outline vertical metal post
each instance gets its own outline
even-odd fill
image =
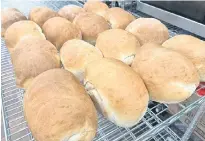
[[[183,137],[182,136],[182,141],[188,141],[188,140],[190,137],[193,131],[197,124],[197,120],[200,119],[205,111],[205,102],[203,102],[199,108],[196,114],[189,125]]]
[[[125,1],[123,0],[121,2],[120,0],[120,5],[122,9],[125,9]]]
[[[111,7],[115,7],[115,1],[112,1],[111,6]]]

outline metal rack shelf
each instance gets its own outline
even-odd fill
[[[181,111],[174,115],[169,115],[169,109],[168,105],[154,102],[150,102],[148,110],[146,114],[142,120],[135,126],[131,128],[122,128],[117,126],[110,122],[106,119],[100,114],[98,114],[98,131],[96,136],[95,141],[131,141],[135,140],[140,141],[181,141],[181,137],[176,134],[169,126],[169,125],[175,121],[180,117],[194,108],[200,106],[205,100],[204,96],[193,103],[189,105],[184,106],[183,104],[179,104],[181,108]],[[31,133],[28,128],[27,124],[24,118],[22,101],[23,99],[24,90],[17,88],[16,85],[12,66],[9,53],[8,52],[3,39],[1,39],[1,90],[2,88],[1,95],[2,109],[4,126],[5,132],[5,136],[6,140],[11,141],[32,141],[34,140]],[[3,1],[2,3],[3,7],[13,7],[17,8],[21,11],[27,16],[30,9],[35,6],[46,6],[51,8],[57,10],[65,5],[70,4],[74,4],[79,5],[81,4],[76,2],[60,1],[56,2],[52,1],[51,2],[47,1],[43,2],[38,1],[36,2],[32,1],[26,2],[24,0],[24,5],[26,5],[26,9],[22,4],[14,3],[10,1]],[[176,35],[176,31],[170,30],[171,35]],[[141,15],[135,13],[134,16],[139,16]]]

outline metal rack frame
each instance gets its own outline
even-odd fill
[[[142,2],[139,0],[137,2],[137,10],[138,10],[144,13],[151,15],[156,18],[160,19],[166,22],[181,28],[202,37],[205,38],[205,25],[201,23],[195,21],[173,13],[167,11],[153,6]],[[187,24],[184,24],[185,23]]]
[[[168,105],[154,102],[150,102],[148,110],[146,114],[140,122],[136,125],[130,128],[122,128],[115,125],[109,121],[100,114],[98,114],[98,129],[95,141],[131,141],[135,140],[142,141],[148,140],[149,141],[182,141],[182,138],[175,133],[169,126],[171,124],[181,117],[181,116],[204,103],[205,103],[205,97],[202,97],[193,103],[187,106],[180,104],[178,105],[181,107],[181,111],[176,114],[169,117],[164,118],[164,115],[169,115]],[[1,100],[5,133],[6,140],[11,141],[32,141],[34,140],[30,131],[24,118],[23,108],[23,104],[22,102],[23,98],[24,90],[17,88],[16,86],[13,69],[11,62],[9,53],[8,52],[3,39],[1,39],[1,68],[2,66],[1,75],[1,86],[2,90],[1,93]],[[42,5],[47,6],[55,10],[57,10],[62,7],[66,4],[73,4],[80,5],[80,3],[74,2],[65,2],[44,1],[46,2],[38,1],[39,2],[30,1],[26,9],[23,7],[19,7],[19,4],[7,3],[9,6],[18,8],[27,16],[30,8],[34,6],[38,6]],[[171,36],[177,34],[170,26],[170,32]],[[142,16],[136,13],[132,13],[136,16]]]

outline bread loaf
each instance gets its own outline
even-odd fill
[[[72,22],[77,15],[82,12],[86,12],[85,11],[83,8],[76,5],[67,5],[65,6],[58,11],[58,14],[62,17],[63,17]]]
[[[114,28],[125,29],[129,23],[130,23],[135,20],[135,18],[132,14],[128,12],[123,9],[116,7],[112,7],[114,8],[111,8],[106,11],[105,18],[110,24],[112,28]]]
[[[72,40],[70,40],[65,43],[64,44],[60,51],[60,55],[62,63],[65,69],[71,72],[82,82],[83,82],[84,76],[85,66],[89,63],[95,60],[99,59],[103,57],[102,53],[100,52],[98,48],[96,48],[92,45],[82,40],[74,39]]]
[[[152,43],[161,44],[169,38],[169,33],[167,27],[158,20],[153,18],[138,18],[129,24],[126,28],[127,31],[135,35],[140,42],[141,46],[142,45],[146,43]]]
[[[58,13],[47,7],[35,7],[33,8],[32,8],[29,14],[29,19],[33,21],[39,25],[41,28],[45,22],[49,19],[53,17],[55,17],[59,16]]]
[[[73,23],[81,29],[83,40],[84,40],[94,45],[96,45],[95,44],[98,34],[104,31],[109,29],[109,25],[106,20],[102,17],[93,13],[85,12],[86,13],[81,13],[77,16],[75,18],[73,22]]]
[[[36,37],[43,39],[45,39],[45,35],[43,34],[41,29],[37,24],[32,21],[26,20],[22,20],[24,21],[20,21],[16,22],[13,24],[6,30],[5,37],[6,46],[10,52],[12,52],[18,42],[27,38]]]
[[[140,44],[136,37],[130,33],[124,30],[120,29],[110,29],[99,34],[99,35],[96,42],[96,47],[100,49],[105,57],[110,58],[114,58],[120,60],[129,65],[131,65],[132,62],[134,58],[135,54],[140,47]]]
[[[24,114],[28,124],[28,126],[32,134],[37,141],[92,141],[96,133],[97,127],[97,116],[96,111],[93,104],[91,100],[87,94],[84,88],[74,76],[74,75],[67,71],[62,69],[53,69],[45,72],[36,77],[31,85],[26,92],[24,96]]]
[[[163,46],[169,49],[171,49],[180,53],[185,56],[192,61],[192,62],[198,71],[200,77],[200,81],[205,82],[205,42],[194,37],[189,35],[177,35],[164,42],[162,45]]]
[[[85,73],[85,80],[84,82],[86,90],[102,113],[111,121],[117,125],[123,127],[130,127],[138,123],[139,121],[144,115],[147,109],[149,99],[147,90],[142,80],[136,72],[131,68],[125,64],[120,61],[114,59],[102,58],[104,59],[97,60],[90,63],[86,66]]]
[[[82,35],[80,29],[71,23],[71,22],[64,18],[60,17],[53,17],[55,18],[51,18],[44,23],[43,27],[43,31],[47,39],[57,47],[58,51],[67,40],[75,39],[81,39],[82,37]]]
[[[155,47],[158,45],[154,45],[150,44],[146,44],[140,48],[140,49],[136,54],[135,58],[133,61],[132,67],[136,72],[140,74],[148,90],[151,100],[163,103],[177,103],[185,100],[191,96],[197,87],[199,83],[199,77],[197,71],[192,62],[182,55],[178,53],[159,46],[160,47]]]
[[[92,12],[103,17],[105,17],[106,12],[109,8],[105,3],[98,1],[89,1],[85,3],[83,7],[87,12]]]
[[[28,38],[21,41],[17,44],[15,49],[11,54],[12,64],[13,64],[16,80],[17,86],[26,89],[30,84],[36,76],[47,70],[60,67],[60,58],[56,49],[49,41],[43,39],[35,38]]]
[[[4,35],[8,27],[14,23],[18,21],[25,20],[27,19],[21,12],[14,8],[5,8],[1,10],[1,36],[4,37]]]

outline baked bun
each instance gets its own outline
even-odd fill
[[[72,22],[76,16],[80,13],[85,12],[85,10],[83,8],[76,5],[67,5],[65,6],[58,11],[58,14],[62,17],[63,17]]]
[[[6,9],[2,9],[1,12],[1,36],[4,37],[4,35],[8,27],[14,23],[18,21],[25,20],[27,19],[21,12],[14,8],[4,8]]]
[[[135,20],[135,17],[130,13],[122,9],[117,7],[113,7],[113,8],[108,9],[105,15],[105,19],[109,22],[112,28],[116,28],[125,29],[129,23],[130,23]]]
[[[35,38],[28,38],[26,39],[21,41],[17,44],[15,49],[11,54],[12,63],[14,68],[14,72],[15,72],[17,86],[23,88],[27,88],[35,77],[41,73],[47,70],[60,67],[60,58],[56,49],[49,41],[43,39]]]
[[[57,47],[58,51],[67,40],[76,39],[74,38],[81,39],[82,37],[82,35],[80,29],[74,25],[69,21],[64,18],[59,17],[55,17],[46,21],[43,26],[43,31],[47,39]]]
[[[105,3],[98,1],[88,1],[90,2],[86,2],[83,7],[87,12],[92,12],[98,15],[105,17],[106,10],[110,9],[109,8]]]
[[[158,20],[153,18],[139,18],[129,24],[126,28],[126,30],[133,34],[137,37],[140,42],[141,46],[142,45],[146,43],[152,43],[161,44],[169,38],[169,33],[167,27]]]
[[[85,82],[84,80],[85,87],[88,93],[89,94],[99,110],[111,121],[117,125],[123,127],[130,127],[137,124],[144,115],[147,109],[149,99],[147,90],[142,80],[139,76],[135,71],[125,64],[118,60],[113,59],[109,58],[102,58],[104,59],[97,60],[90,63],[86,66],[85,73]]]
[[[94,45],[96,41],[98,34],[104,31],[109,29],[109,25],[106,20],[102,17],[93,13],[85,12],[86,13],[81,13],[74,19],[73,23],[81,29],[83,40],[84,40]]]
[[[26,38],[35,37],[42,38],[40,39],[45,39],[45,35],[43,34],[41,29],[37,24],[32,21],[26,20],[22,21],[20,21],[16,22],[9,27],[6,31],[5,34],[5,39],[6,45],[9,51],[11,52],[15,47],[18,42]]]
[[[140,43],[138,41],[135,36],[128,32],[124,30],[120,29],[110,29],[99,34],[99,35],[96,42],[96,47],[100,49],[105,57],[110,58],[114,58],[120,60],[129,65],[131,65],[138,48],[140,47]]]
[[[47,7],[34,7],[36,8],[32,8],[29,14],[29,19],[33,21],[39,25],[41,28],[45,22],[49,19],[53,17],[55,17],[59,16],[58,13]]]
[[[73,74],[65,70],[61,69],[53,69],[45,72],[36,77],[26,92],[24,96],[24,114],[28,124],[29,129],[31,130],[32,134],[37,141],[92,141],[96,133],[97,125],[97,116],[95,108],[91,100],[87,94],[84,88],[74,76]]]
[[[135,71],[139,73],[143,80],[149,92],[151,100],[163,103],[177,103],[185,100],[191,96],[197,87],[199,83],[199,77],[196,69],[192,63],[187,58],[180,54],[176,52],[160,47],[152,46],[151,42],[150,44],[146,44],[140,48],[136,55],[134,61],[133,59],[132,67]]]
[[[97,60],[103,57],[102,53],[96,48],[92,45],[82,40],[75,39],[65,42],[60,51],[60,55],[62,63],[65,69],[71,72],[82,82],[84,78],[84,76],[85,66],[89,63],[95,60]]]
[[[201,81],[204,82],[205,82],[205,42],[199,39],[189,35],[178,35],[169,39],[162,44],[162,46],[167,47],[165,48],[171,49],[178,52],[182,54],[192,61],[192,62],[195,66],[198,71],[200,78]]]

